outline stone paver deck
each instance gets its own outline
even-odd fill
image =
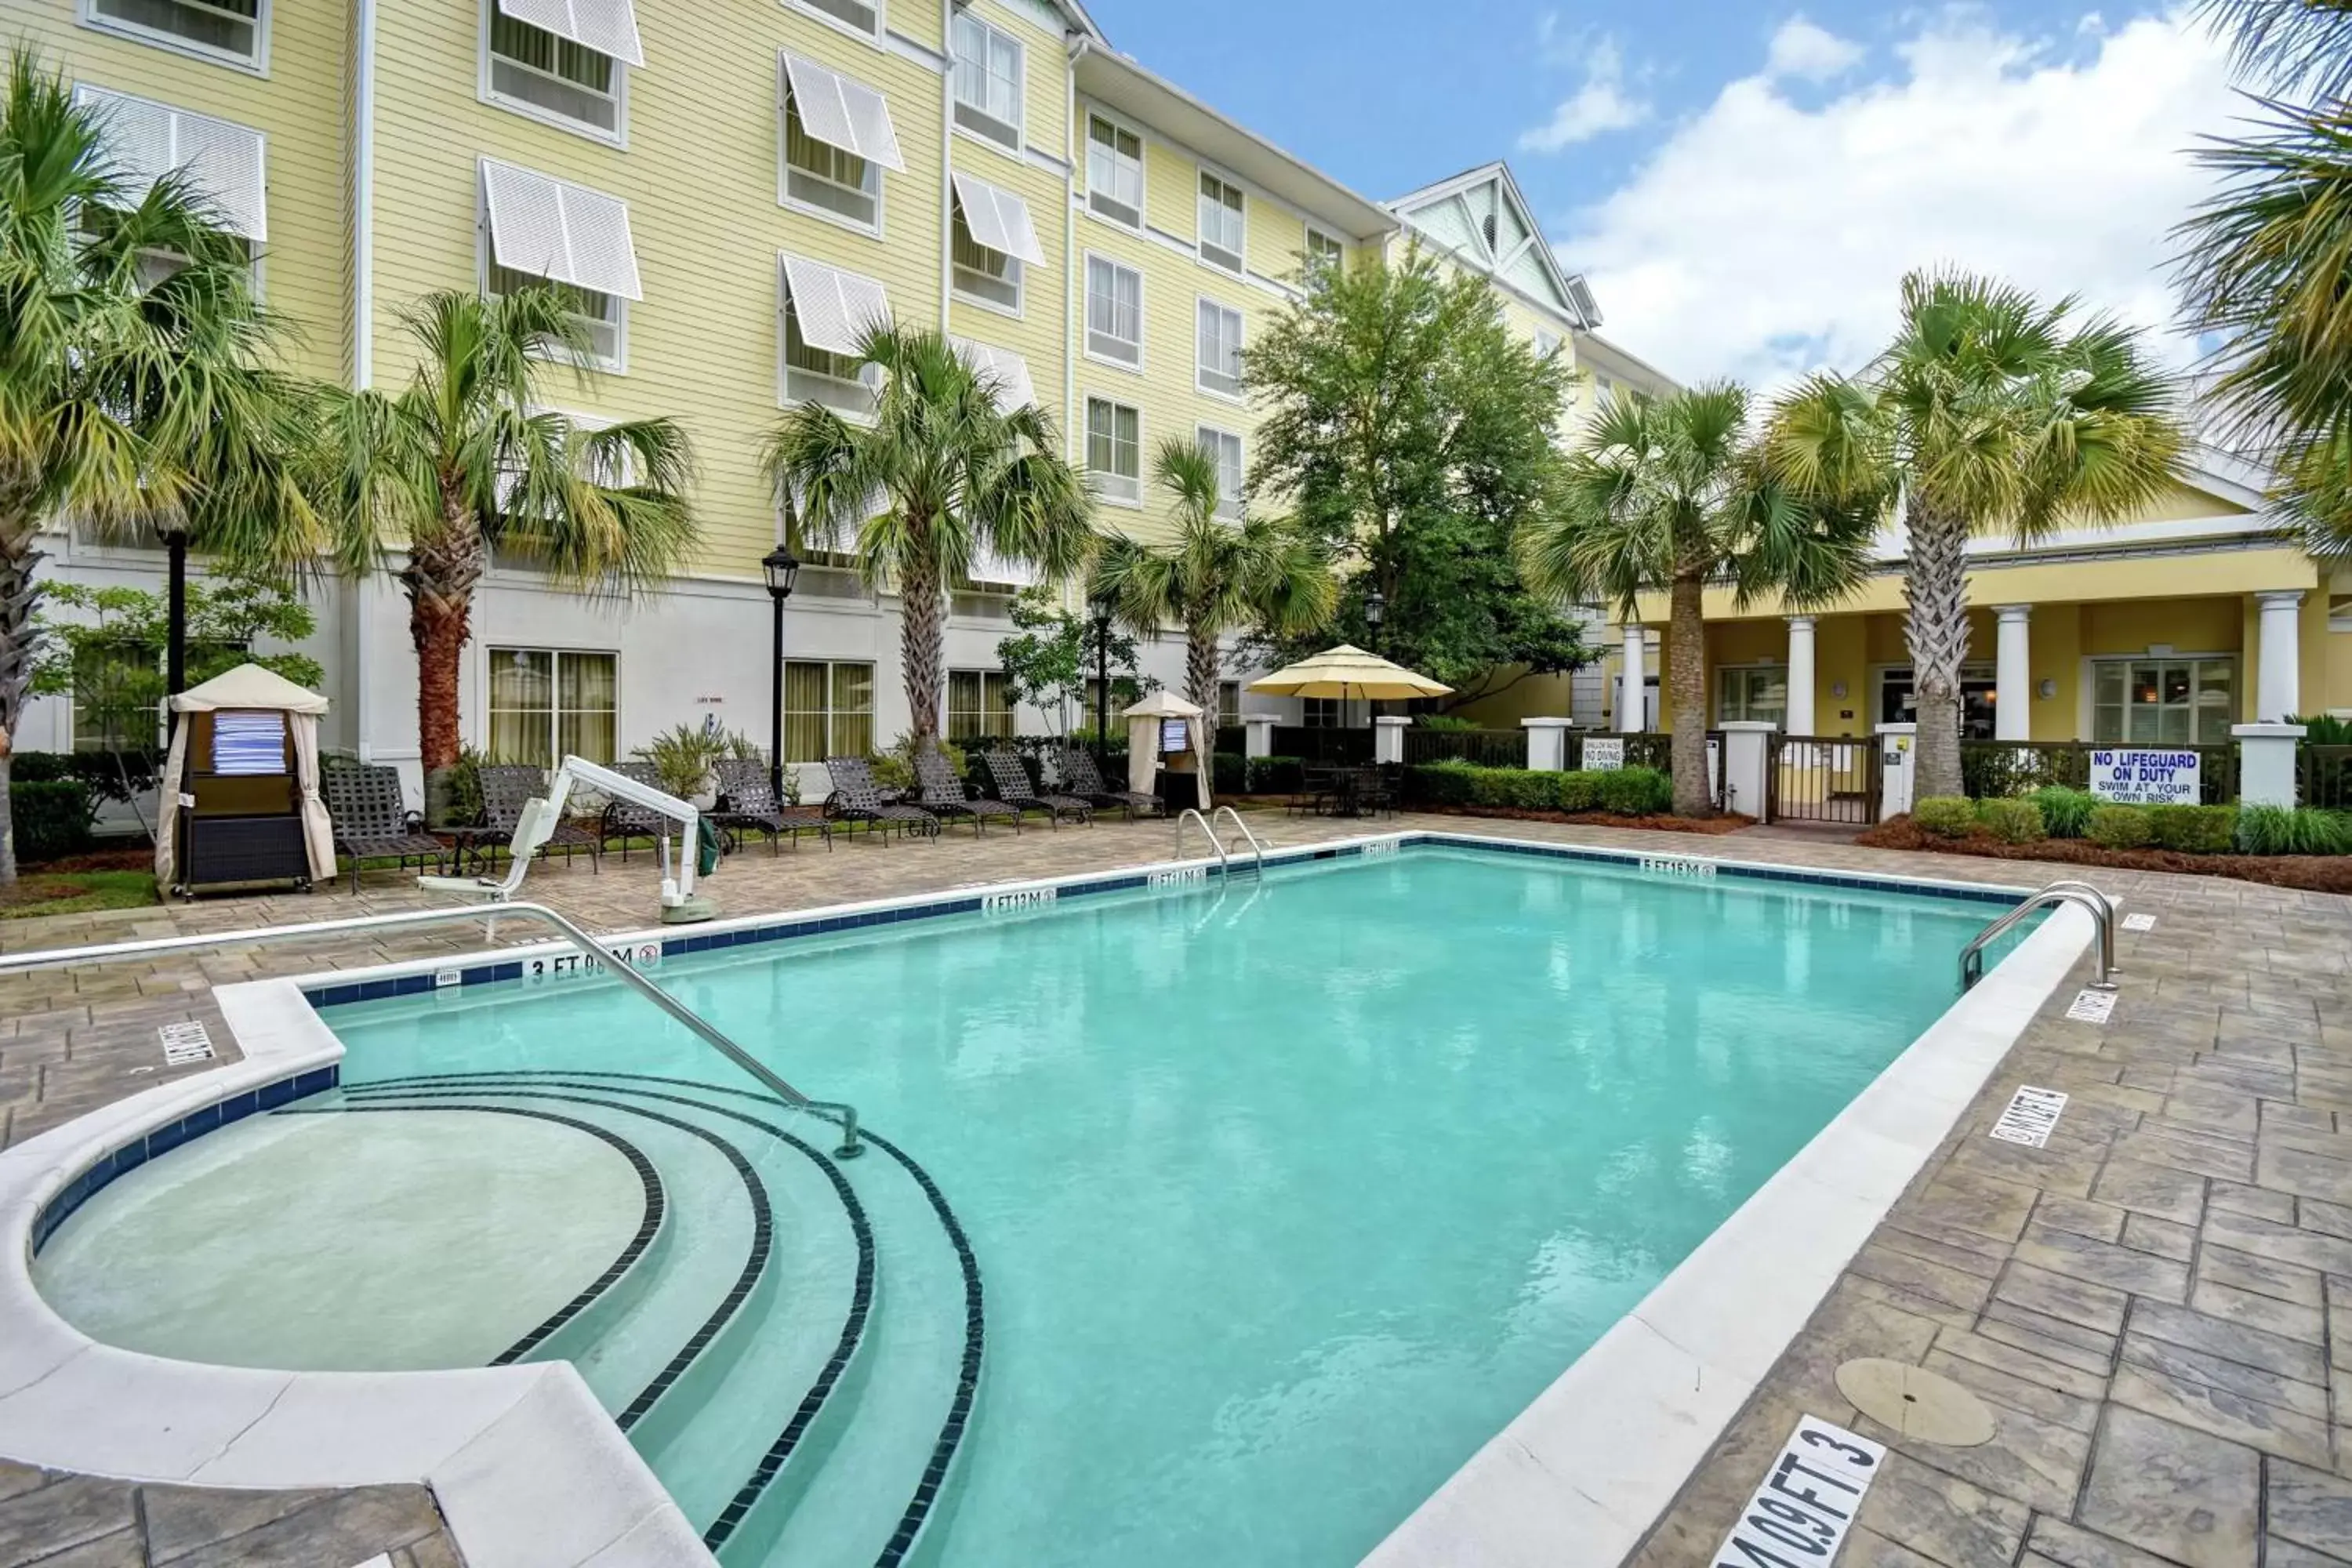
[[[2352,1556],[2352,900],[2207,879],[2094,871],[2092,879],[2158,927],[2122,937],[2121,999],[2105,1026],[2064,1020],[2075,982],[2061,989],[1633,1560],[1643,1568],[1706,1563],[1801,1412],[1874,1436],[1895,1451],[1842,1554],[1846,1564],[2108,1568],[2310,1568]],[[52,971],[0,981],[0,1147],[159,1080],[166,1070],[154,1029],[170,1019],[204,1017],[226,1053],[210,984],[482,948],[478,930],[206,952],[130,966]],[[745,853],[708,885],[726,914],[747,914],[1166,859],[1172,847],[1167,825],[1111,823],[1047,831]],[[2047,880],[2074,868],[1877,851],[1760,832],[1719,837],[1414,816],[1379,824],[1305,821],[1262,814],[1252,820],[1273,843],[1289,845],[1410,826],[2015,885]],[[255,926],[427,905],[407,880],[386,874],[346,889],[0,924],[0,952]],[[1997,1415],[1996,1438],[1979,1449],[1934,1448],[1874,1427],[1843,1401],[1832,1378],[1838,1363],[1868,1354],[1922,1363],[1971,1388]],[[534,870],[529,893],[603,931],[652,924],[655,870],[643,856],[592,874],[585,860]],[[2020,1083],[2063,1089],[2073,1098],[2044,1150],[1990,1141],[1986,1129]],[[0,1466],[0,1568],[41,1560],[8,1533],[9,1502],[83,1482]],[[301,1558],[339,1568],[395,1547],[394,1568],[436,1568],[435,1537],[385,1537],[359,1553]],[[290,1519],[322,1506],[314,1496],[235,1494]],[[541,931],[508,929],[505,942],[543,941]]]

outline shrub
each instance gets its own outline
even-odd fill
[[[1220,797],[1244,793],[1247,775],[1247,759],[1242,755],[1221,752],[1212,755],[1212,784],[1213,793]]]
[[[1457,715],[1429,713],[1418,716],[1416,722],[1420,728],[1441,732],[1469,732],[1477,731],[1480,727],[1475,721]]]
[[[1921,830],[1934,837],[1955,839],[1967,837],[1977,825],[1976,804],[1963,796],[1924,797],[1915,803],[1911,815],[1914,822]]]
[[[1304,760],[1294,756],[1270,756],[1248,760],[1247,767],[1247,789],[1249,794],[1297,794],[1305,788],[1305,765]]]
[[[1599,801],[1601,809],[1614,814],[1631,816],[1660,815],[1671,810],[1673,795],[1669,775],[1652,768],[1631,767],[1600,774]]]
[[[632,752],[632,757],[653,767],[660,789],[685,800],[700,794],[709,783],[712,764],[729,755],[729,747],[719,735],[707,732],[698,725],[682,721]]]
[[[2234,845],[2242,853],[2253,855],[2336,855],[2352,853],[2352,826],[2341,815],[2314,808],[2290,808],[2269,805],[2248,805],[2236,812]]]
[[[1587,771],[1571,771],[1557,774],[1556,797],[1559,810],[1570,814],[1592,812],[1600,806],[1601,781],[1609,775],[1601,773]]]
[[[1998,840],[2006,844],[2024,844],[2038,841],[2045,837],[2045,826],[2039,807],[2030,799],[1997,798],[1979,801],[1976,810],[1977,820]]]
[[[2146,808],[2119,805],[2103,805],[2095,808],[2087,821],[2085,837],[2101,847],[2115,849],[2143,848],[2152,842],[2153,834]]]
[[[12,780],[11,796],[16,849],[20,860],[28,864],[60,858],[89,850],[92,842],[89,826],[94,806],[88,787],[78,780],[65,778],[49,780]]]
[[[2147,824],[2153,844],[2164,849],[2194,854],[2229,853],[2235,842],[2236,809],[2224,805],[2167,805],[2147,807]]]
[[[2067,839],[2079,838],[2084,836],[2089,818],[2098,803],[2095,796],[2085,790],[2061,785],[2049,785],[2035,791],[2028,797],[2040,811],[2045,831],[2050,837]]]

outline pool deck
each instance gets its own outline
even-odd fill
[[[2079,978],[2060,988],[1632,1559],[1643,1568],[1707,1563],[1801,1413],[1852,1426],[1893,1450],[1841,1555],[1844,1563],[2048,1568],[2304,1568],[2352,1561],[2352,1132],[2336,1120],[2352,1110],[2352,899],[2157,873],[2090,872],[2090,878],[2157,928],[2120,935],[2120,998],[2105,1026],[2065,1020]],[[0,981],[0,1148],[205,1065],[165,1068],[157,1027],[194,1017],[232,1055],[210,985],[482,949],[480,932],[455,930],[171,957],[152,963],[51,972]],[[359,1494],[226,1494],[83,1482],[0,1465],[0,1566],[282,1560],[223,1545],[172,1556],[152,1542],[153,1508],[116,1504],[135,1490],[234,1502],[296,1544],[283,1560],[346,1568],[387,1552],[393,1568],[431,1568],[447,1540],[407,1511],[350,1533]],[[1107,822],[1095,826],[788,849],[732,858],[709,886],[726,914],[751,914],[1146,863],[1171,856],[1168,826]],[[2038,884],[2075,868],[1879,851],[1766,831],[1711,837],[1441,816],[1343,824],[1255,814],[1259,832],[1283,847],[1414,827],[1973,882]],[[433,903],[391,873],[315,893],[0,924],[0,952],[336,918]],[[1936,1447],[1871,1426],[1837,1392],[1834,1367],[1853,1356],[1889,1357],[1933,1369],[1975,1391],[1996,1416],[1996,1437],[1979,1448]],[[602,932],[651,923],[654,868],[642,857],[535,869],[529,893]],[[2021,1083],[2071,1096],[2046,1148],[1991,1141],[1986,1130]],[[305,1517],[338,1531],[302,1541]]]

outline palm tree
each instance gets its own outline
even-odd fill
[[[1096,594],[1114,604],[1118,619],[1140,637],[1154,637],[1171,622],[1182,626],[1187,643],[1185,696],[1209,717],[1218,712],[1222,636],[1237,628],[1260,629],[1280,637],[1306,636],[1325,626],[1337,606],[1338,586],[1324,552],[1304,532],[1266,519],[1227,520],[1222,516],[1217,458],[1206,447],[1171,437],[1155,453],[1154,478],[1177,497],[1178,536],[1165,546],[1122,539],[1107,543],[1096,571]]]
[[[1614,604],[1630,616],[1639,595],[1664,591],[1671,605],[1667,657],[1673,701],[1673,778],[1676,815],[1703,817],[1713,811],[1706,762],[1706,696],[1703,595],[1711,580],[1728,578],[1743,605],[1772,595],[1798,612],[1822,607],[1852,593],[1864,575],[1876,514],[1867,503],[1824,505],[1801,500],[1774,477],[1749,433],[1750,394],[1737,384],[1717,383],[1656,398],[1620,397],[1587,427],[1569,457],[1558,507],[1523,530],[1517,542],[1523,573],[1535,590],[1570,602]]]
[[[2200,14],[2231,42],[2234,62],[2241,71],[2266,79],[2281,90],[2305,95],[2315,100],[2343,100],[2352,89],[2352,0],[2201,0]]]
[[[856,424],[814,401],[790,410],[763,443],[761,464],[788,521],[809,544],[853,552],[869,584],[895,584],[901,599],[902,664],[915,744],[936,749],[941,713],[945,594],[985,555],[1037,567],[1049,580],[1064,579],[1082,568],[1095,547],[1091,498],[1080,478],[1057,453],[1059,437],[1052,417],[1034,403],[1003,410],[997,378],[971,368],[943,332],[877,324],[860,339],[858,362],[884,374],[871,424]]]
[[[394,573],[409,602],[410,630],[418,658],[418,736],[430,820],[445,820],[461,749],[458,683],[473,596],[496,551],[541,564],[561,584],[585,592],[634,595],[656,584],[685,563],[698,541],[697,523],[687,498],[694,470],[689,443],[680,426],[665,417],[588,426],[536,405],[541,377],[565,363],[584,374],[591,345],[564,290],[539,285],[493,299],[458,291],[430,293],[401,317],[421,352],[409,383],[390,397],[372,390],[336,398],[331,459],[341,480],[340,561],[356,575],[405,552]]]
[[[2147,357],[2138,332],[2103,317],[2079,321],[2073,300],[2044,307],[2021,289],[1969,274],[1911,274],[1904,279],[1902,323],[1895,341],[1859,376],[1815,375],[1784,398],[1773,416],[1769,456],[1780,477],[1801,494],[1879,504],[1890,522],[1898,505],[1906,531],[1906,630],[1917,701],[1917,789],[1922,797],[1961,794],[1959,682],[1969,647],[1967,543],[1973,535],[1996,531],[2026,542],[2068,522],[2113,522],[2152,502],[2169,484],[2187,437],[2177,410],[2181,388]]]
[[[177,536],[240,563],[280,571],[308,563],[330,542],[327,524],[299,483],[311,437],[312,388],[275,367],[286,329],[256,303],[244,242],[219,230],[211,209],[182,174],[167,174],[133,197],[134,183],[108,157],[104,112],[75,102],[66,83],[22,48],[11,54],[0,114],[0,885],[16,880],[6,758],[32,671],[41,531],[63,518],[106,537]]]

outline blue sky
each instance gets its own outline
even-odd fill
[[[1738,0],[1451,0],[1444,5],[1307,0],[1090,0],[1090,9],[1118,47],[1367,195],[1385,198],[1499,155],[1508,159],[1568,265],[1591,273],[1613,337],[1685,378],[1729,374],[1769,383],[1822,363],[1858,360],[1891,321],[1893,290],[1906,267],[1951,263],[2000,272],[2050,293],[2074,292],[2160,331],[2170,324],[2168,230],[2205,185],[2185,149],[2233,114],[2218,46],[2178,9],[2019,0],[1895,9],[1842,0],[1791,6]]]

